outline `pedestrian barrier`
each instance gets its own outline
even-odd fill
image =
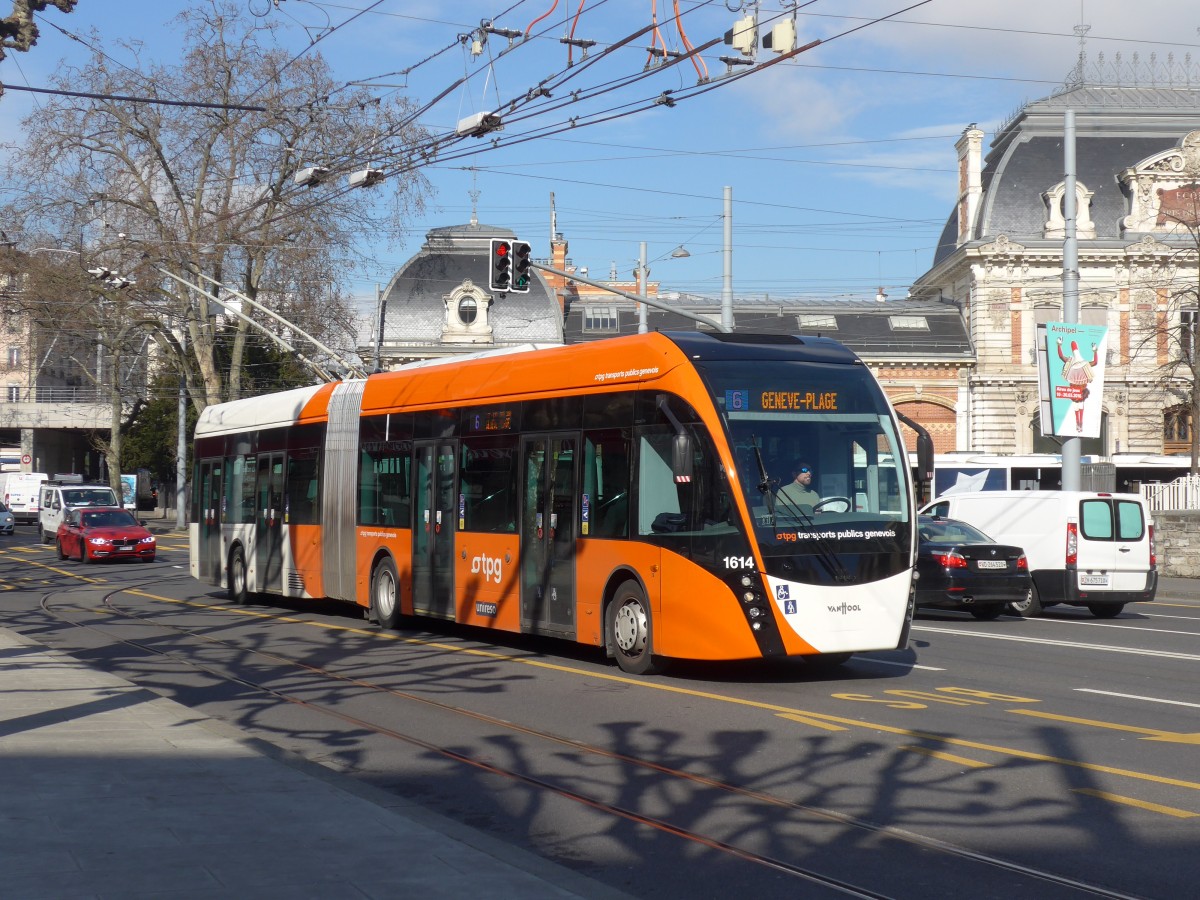
[[[1200,510],[1200,474],[1188,474],[1168,483],[1142,484],[1138,490],[1150,509],[1154,511],[1175,510]]]

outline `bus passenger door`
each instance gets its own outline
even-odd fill
[[[198,577],[219,585],[223,566],[221,532],[221,506],[223,489],[221,460],[201,461],[199,466],[200,480],[198,495],[200,507],[197,512],[198,536]]]
[[[258,456],[255,483],[256,511],[255,547],[256,563],[256,576],[255,589],[261,591],[282,591],[284,495],[284,455],[280,453],[266,453]]]
[[[415,612],[447,618],[454,618],[454,572],[455,486],[456,454],[454,444],[446,441],[416,443],[416,461],[415,520],[413,524],[413,601]]]
[[[575,560],[577,529],[575,511],[577,491],[578,436],[535,436],[523,438],[522,453],[523,503],[520,542],[521,588],[521,624],[523,630],[572,636],[575,632]]]

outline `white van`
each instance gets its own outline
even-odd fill
[[[44,473],[10,473],[5,483],[3,498],[18,523],[32,524],[38,522],[40,503],[40,485],[49,477]]]
[[[1080,491],[979,491],[952,494],[936,498],[921,511],[926,514],[961,520],[979,528],[999,543],[1020,545],[1025,550],[1034,587],[1026,601],[1009,605],[1012,612],[1027,617],[1039,615],[1044,607],[1059,603],[1087,607],[1097,618],[1117,617],[1126,603],[1153,601],[1158,583],[1152,519],[1139,495]]]
[[[59,525],[69,509],[91,506],[117,507],[121,505],[113,489],[107,485],[74,483],[55,480],[46,480],[42,485],[42,494],[39,515],[39,526],[43,544],[55,543]]]

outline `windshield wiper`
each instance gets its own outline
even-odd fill
[[[756,435],[750,435],[752,446],[759,469],[760,479],[758,485],[759,491],[765,496],[768,513],[774,516],[775,495],[774,486],[766,467],[761,451],[760,442]]]

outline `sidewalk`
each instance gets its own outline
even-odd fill
[[[1200,600],[1200,579],[1168,576],[1160,576],[1156,593],[1156,600],[1170,598],[1196,600]],[[1136,604],[1128,609],[1138,609]]]
[[[321,898],[614,897],[626,895],[544,859],[247,736],[234,728],[0,628],[0,894],[30,900],[70,898]]]

